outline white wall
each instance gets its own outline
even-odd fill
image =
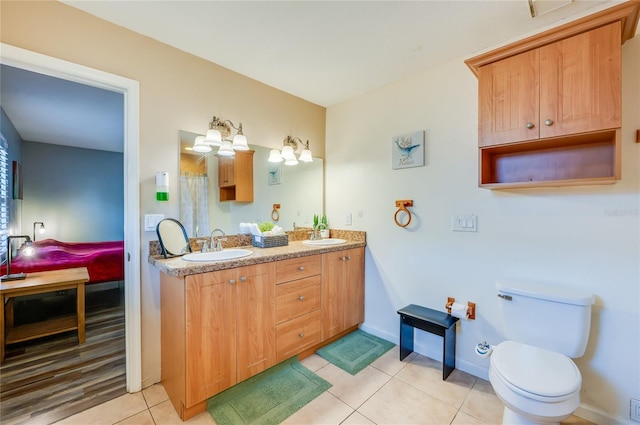
[[[353,213],[353,229],[367,231],[365,330],[398,343],[398,309],[412,302],[443,311],[447,296],[477,302],[477,319],[458,325],[456,361],[458,368],[487,379],[488,361],[474,355],[474,345],[485,340],[494,344],[503,341],[495,287],[497,279],[525,279],[590,290],[596,295],[590,339],[585,356],[576,361],[583,375],[582,395],[583,415],[593,411],[603,417],[602,410],[621,421],[629,418],[629,397],[640,398],[640,315],[640,269],[639,183],[640,145],[635,143],[635,133],[640,127],[640,36],[623,45],[623,157],[622,180],[615,185],[582,187],[493,191],[477,188],[477,80],[460,58],[421,75],[395,83],[356,99],[327,109],[326,208],[333,227],[344,228],[344,214]],[[395,171],[391,169],[391,136],[426,130],[426,166]],[[414,199],[414,222],[406,230],[395,225],[393,218],[396,199]],[[441,338],[417,331],[417,351],[441,361]],[[450,223],[452,214],[478,214],[478,233],[451,232]]]

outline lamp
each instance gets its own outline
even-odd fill
[[[213,116],[212,120],[209,124],[209,128],[204,139],[203,143],[209,146],[219,146],[218,155],[227,156],[233,156],[235,151],[242,151],[249,150],[247,139],[243,132],[242,123],[240,122],[237,127],[231,120],[221,120],[219,117]],[[227,140],[233,129],[238,130],[231,140]],[[224,142],[229,142],[228,144]]]
[[[210,144],[206,142],[205,136],[197,136],[195,139],[194,144],[192,149],[196,152],[205,153],[211,152],[212,149]]]
[[[35,255],[35,249],[32,245],[32,241],[28,235],[23,235],[19,236],[8,236],[7,241],[7,274],[0,277],[0,281],[8,281],[26,279],[26,273],[11,274],[11,261],[12,257],[11,252],[11,239],[26,239],[24,246],[22,250],[22,255],[29,257]]]
[[[33,225],[33,241],[36,241],[36,229],[39,231],[37,232],[41,234],[45,233],[45,227],[43,222],[34,222]]]
[[[298,160],[304,162],[312,162],[313,160],[311,152],[309,148],[309,141],[303,142],[300,138],[288,136],[283,141],[283,147],[281,151],[275,149],[271,150],[268,158],[268,162],[273,162],[275,163],[284,161],[284,165],[294,165],[298,164]],[[296,158],[295,153],[298,148],[298,143],[302,145],[304,148],[300,154],[299,158]]]

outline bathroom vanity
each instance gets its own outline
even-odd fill
[[[305,356],[351,331],[364,321],[364,232],[353,232],[357,237],[340,245],[310,246],[294,240],[286,246],[265,249],[242,246],[255,252],[250,256],[226,261],[199,263],[185,261],[181,257],[165,259],[154,255],[148,260],[161,271],[161,317],[162,383],[181,419],[185,420],[205,410],[208,398],[295,355]]]

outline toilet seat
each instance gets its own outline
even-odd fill
[[[525,397],[545,402],[557,402],[571,398],[581,389],[581,373],[573,361],[565,355],[514,341],[505,341],[494,348],[490,363],[495,373],[509,389]]]

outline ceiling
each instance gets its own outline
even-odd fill
[[[62,2],[96,16],[203,58],[296,96],[325,107],[345,101],[454,59],[467,57],[547,27],[562,24],[566,18],[588,13],[589,9],[602,8],[606,0],[535,0],[539,15],[531,19],[528,0],[410,1],[206,1],[167,0],[163,1],[81,0],[62,0]],[[59,108],[50,102],[51,112],[41,108],[35,117],[26,118],[28,98],[15,105],[17,94],[5,98],[6,85],[19,84],[19,76],[11,75],[12,80],[5,85],[6,72],[2,72],[2,104],[23,139],[54,143],[60,142],[43,135],[33,138],[43,119]],[[77,110],[66,118],[56,115],[55,123],[48,124],[48,130],[78,122]],[[77,101],[86,109],[92,104],[99,107],[88,90],[85,98]],[[88,134],[89,128],[83,132],[75,130],[76,134]],[[25,118],[13,120],[20,114]]]
[[[121,94],[1,64],[0,71],[0,96],[2,107],[19,134],[23,141],[36,142],[116,152],[123,152],[124,116],[124,100]]]

